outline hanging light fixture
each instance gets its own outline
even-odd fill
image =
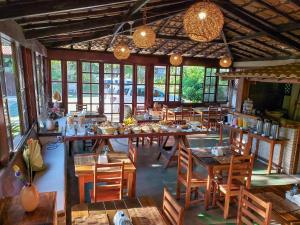
[[[171,65],[176,66],[178,66],[182,64],[183,58],[180,54],[174,53],[176,54],[172,54],[170,57],[170,61]]]
[[[230,67],[232,65],[232,61],[231,57],[227,56],[225,56],[221,58],[219,64],[220,62],[220,66],[226,68]]]
[[[125,44],[121,44],[123,43],[116,45],[114,49],[114,55],[117,59],[122,60],[128,59],[130,55],[130,51],[129,47]]]
[[[144,13],[143,19],[144,25],[137,28],[133,34],[133,40],[135,45],[139,48],[148,48],[152,47],[155,43],[156,38],[156,34],[151,27],[146,25],[146,8],[143,13]]]
[[[222,12],[218,6],[211,2],[207,1],[205,2],[200,2],[196,3],[189,8],[185,13],[183,22],[185,31],[189,37],[193,40],[201,42],[207,42],[211,41],[215,39],[219,36],[224,24],[224,17]]]

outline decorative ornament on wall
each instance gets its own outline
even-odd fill
[[[196,3],[189,8],[185,13],[183,22],[185,31],[189,37],[193,40],[201,42],[208,42],[213,40],[217,38],[222,30],[224,23],[224,17],[222,12],[218,6],[211,2],[207,1],[205,2],[200,2]]]
[[[178,66],[182,64],[183,58],[180,54],[174,53],[176,54],[172,54],[170,57],[170,61],[171,65],[176,66]]]
[[[232,61],[231,57],[227,56],[225,56],[221,58],[219,64],[220,62],[220,66],[224,68],[228,68],[229,67],[232,65]]]
[[[130,51],[129,47],[125,44],[119,44],[115,46],[114,50],[114,54],[115,58],[120,59],[118,60],[123,60],[128,59],[130,55]]]
[[[145,7],[143,14],[143,23],[145,24],[137,28],[133,34],[133,41],[135,45],[139,48],[148,48],[152,47],[155,43],[156,39],[156,34],[152,28],[150,26],[146,25],[146,9]]]

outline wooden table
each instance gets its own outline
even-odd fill
[[[203,119],[207,117],[208,117],[209,110],[208,107],[194,107],[196,108],[192,108],[193,112],[193,117],[195,117],[195,115],[200,115],[200,120],[203,125]],[[228,109],[223,109],[219,108],[218,111],[221,113],[219,114],[224,113],[228,111]]]
[[[93,176],[94,172],[93,165],[95,164],[97,156],[96,154],[78,154],[74,156],[75,174],[78,178],[79,191],[80,203],[84,203],[85,183],[93,182]],[[136,168],[128,157],[126,153],[114,152],[109,152],[108,155],[109,162],[124,162],[124,178],[127,179],[127,189],[129,197],[135,197],[136,173]]]
[[[126,198],[119,201],[105,202],[90,204],[82,204],[76,205],[72,207],[72,225],[83,224],[83,222],[94,224],[96,221],[102,225],[113,225],[113,218],[117,210],[122,210],[132,221],[134,225],[167,225],[164,220],[164,219],[155,205],[153,200],[148,197],[141,197],[137,198]]]
[[[7,225],[52,225],[57,224],[56,201],[56,192],[46,192],[44,193],[40,193],[40,200],[38,208],[34,211],[29,213],[25,212],[20,203],[20,197],[18,196],[12,197],[8,197],[0,200],[0,224]]]
[[[277,168],[277,173],[280,173],[280,171],[282,167],[282,161],[283,157],[284,145],[286,143],[287,139],[279,138],[281,139],[271,139],[268,137],[262,136],[258,134],[250,133],[249,131],[248,136],[248,142],[250,146],[250,150],[252,148],[252,144],[253,138],[256,138],[257,142],[256,144],[255,155],[258,156],[259,141],[263,141],[269,143],[270,147],[269,148],[270,153],[268,163],[267,174],[270,174],[272,169],[273,162],[273,158],[275,146],[276,144],[280,144],[279,161],[278,165],[274,164]]]
[[[191,117],[193,114],[193,110],[189,108],[175,109],[177,108],[168,108],[167,110],[163,111],[163,118],[166,118],[164,119],[169,120],[171,115],[172,118],[173,116],[173,120],[180,120],[184,120],[184,117]],[[179,116],[179,119],[178,118]]]
[[[174,137],[175,143],[170,149],[166,147],[167,139],[165,140],[163,145],[160,148],[160,152],[158,158],[158,160],[162,154],[167,160],[165,164],[165,168],[168,166],[173,157],[176,153],[178,149],[178,145],[181,144],[187,148],[190,148],[189,143],[186,136],[188,135],[203,134],[209,133],[205,130],[200,129],[195,131],[191,130],[185,130],[174,132],[167,132],[169,131],[163,132],[164,131],[159,132],[145,133],[136,134],[132,133],[126,134],[116,134],[110,135],[98,134],[79,136],[81,135],[69,136],[64,136],[63,139],[65,143],[66,147],[69,151],[70,156],[72,148],[71,145],[73,141],[94,140],[98,140],[101,146],[108,145],[111,151],[113,151],[112,147],[110,143],[110,139],[117,138],[128,138],[130,142],[132,139],[145,137],[170,137],[170,136]]]
[[[215,176],[216,171],[223,170],[229,170],[230,165],[230,161],[232,154],[238,154],[232,151],[231,151],[229,147],[225,149],[224,150],[225,155],[223,156],[215,156],[211,154],[211,148],[192,148],[192,153],[195,163],[207,169],[208,174],[207,177],[207,184],[205,192],[205,207],[206,211],[209,207],[210,203],[210,195],[212,186],[212,182]]]
[[[286,191],[291,189],[291,185],[281,185],[277,186],[270,186],[259,188],[252,188],[250,191],[263,200],[272,203],[272,218],[274,219],[281,224],[300,224],[300,206],[297,205],[290,201],[286,199],[285,198],[285,193]]]

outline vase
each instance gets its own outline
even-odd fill
[[[35,210],[38,207],[39,203],[39,193],[35,185],[31,184],[31,185],[23,187],[20,193],[20,198],[21,204],[23,208],[26,212],[31,212]]]

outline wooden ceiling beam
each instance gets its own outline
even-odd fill
[[[116,16],[94,19],[87,19],[82,21],[68,22],[64,23],[63,25],[57,26],[50,28],[34,30],[25,32],[25,37],[29,39],[39,38],[72,32],[108,26],[114,26],[115,24],[124,23],[131,21],[136,21],[144,19],[142,13],[137,13],[137,14],[127,18],[123,18],[122,16]],[[183,11],[185,9],[183,3],[177,7],[172,7],[172,9],[169,7],[165,7],[156,9],[149,12],[148,18],[150,18],[162,15],[168,15],[172,13],[175,13]],[[185,5],[187,7],[190,3]]]
[[[238,51],[246,53],[250,55],[252,55],[256,57],[265,57],[265,55],[257,53],[255,53],[246,49],[242,48],[238,46],[232,46],[232,49],[236,49]]]
[[[225,34],[223,30],[222,29],[221,36],[222,38],[227,50],[228,54],[230,58],[233,58],[233,55],[232,55],[230,47],[227,41],[226,35]]]
[[[123,16],[122,21],[129,21],[131,20],[133,15],[134,15],[146,4],[151,0],[139,0],[128,10],[127,14]],[[113,35],[110,43],[109,44],[110,48],[112,46],[117,36],[117,35],[121,29],[122,29],[126,22],[122,22],[120,23],[115,25],[113,29]]]
[[[48,45],[48,47],[57,47],[61,46],[70,45],[76,43],[89,41],[105,37],[112,35],[111,31],[108,31],[104,32],[94,32],[93,34],[86,37],[72,38],[71,40],[60,42],[54,42]],[[154,17],[148,18],[147,23],[150,24],[165,18],[173,17],[174,15],[175,14],[171,12],[172,15],[161,15]],[[144,23],[141,21],[137,21],[133,26],[133,28],[135,28],[142,25]],[[129,30],[124,30],[124,32],[128,31]]]
[[[234,4],[228,1],[216,0],[217,4],[224,10],[228,13],[233,15],[237,17],[241,20],[243,20],[248,23],[255,25],[259,30],[264,32],[270,37],[273,39],[285,44],[295,49],[300,50],[300,44],[297,42],[279,33],[278,30],[273,27],[268,26],[266,22],[259,19],[257,16],[250,13],[238,7]]]
[[[100,0],[102,1],[96,0],[75,0],[77,1],[71,0],[48,0],[39,3],[33,2],[27,2],[21,1],[21,3],[9,3],[4,5],[0,7],[0,20],[15,19],[27,16],[34,16],[45,15],[53,13],[64,12],[68,12],[76,10],[90,9],[96,7],[105,7],[114,5],[135,2],[132,0]]]

